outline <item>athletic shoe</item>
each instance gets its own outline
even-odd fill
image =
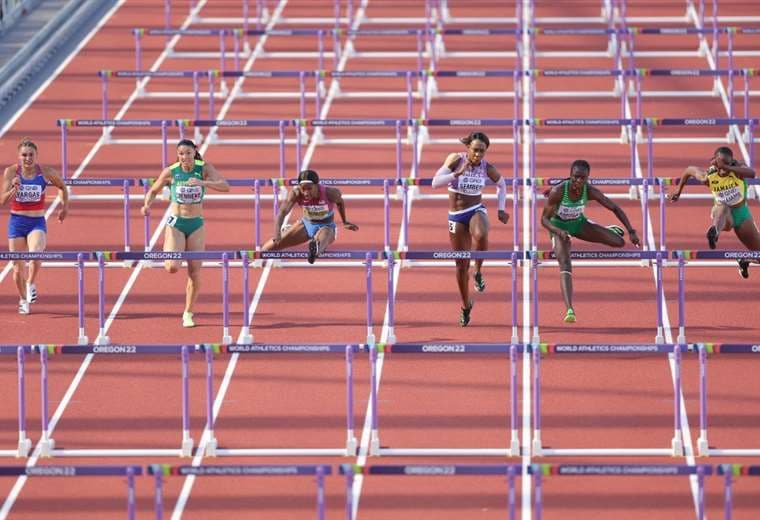
[[[740,274],[742,278],[747,279],[749,278],[749,271],[748,271],[750,263],[748,260],[744,259],[740,259],[738,260],[739,270]]]
[[[460,317],[460,324],[463,328],[468,325],[471,319],[471,311],[475,302],[470,301],[468,306],[461,308]]]
[[[622,237],[624,236],[624,232],[623,228],[617,225],[610,225],[605,227],[608,229],[619,236]]]
[[[564,318],[564,322],[567,323],[575,323],[576,321],[576,317],[574,312],[573,309],[568,309],[566,314]]]
[[[18,313],[21,314],[25,315],[30,313],[30,304],[27,300],[21,299],[19,300],[18,309]]]
[[[37,296],[36,285],[32,283],[27,283],[26,286],[27,297],[27,301],[31,304],[31,303],[35,303],[37,300]]]
[[[711,249],[716,249],[717,242],[718,238],[718,234],[717,230],[715,226],[710,226],[706,234],[710,250]]]
[[[191,312],[183,312],[182,321],[182,326],[186,328],[190,328],[195,327],[195,324],[193,320],[193,313]]]
[[[308,259],[309,264],[313,264],[317,257],[318,251],[318,247],[317,243],[315,239],[310,239],[308,247],[308,256],[307,261]]]
[[[474,274],[474,288],[479,292],[484,292],[485,288],[486,288],[486,284],[482,275],[479,271]]]

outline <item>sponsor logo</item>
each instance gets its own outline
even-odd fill
[[[714,125],[717,123],[716,119],[710,118],[706,118],[702,119],[684,119],[683,122],[684,125]]]
[[[466,352],[466,346],[463,344],[448,345],[442,344],[438,345],[434,344],[429,344],[422,345],[421,352],[439,353],[461,353]]]
[[[432,255],[434,259],[472,259],[471,251],[451,251],[449,252],[434,252]]]
[[[122,354],[136,354],[137,350],[136,346],[132,345],[108,345],[104,346],[94,346],[92,350],[93,353],[99,353]]]
[[[452,475],[456,474],[456,468],[453,466],[406,466],[404,469],[404,473],[408,475]]]

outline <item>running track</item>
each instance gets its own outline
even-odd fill
[[[672,433],[672,371],[666,358],[547,358],[542,366],[543,447],[668,447]],[[64,357],[51,359],[51,412],[57,412],[53,435],[60,448],[170,448],[179,445],[179,363],[173,358]],[[492,358],[398,358],[384,360],[379,406],[384,447],[501,447],[505,443],[507,365]],[[338,358],[240,358],[236,364],[224,355],[216,362],[216,383],[226,389],[215,428],[222,447],[337,447],[344,441],[342,364]],[[359,342],[366,336],[362,268],[252,269],[250,285],[256,292],[252,325],[257,342]],[[2,136],[3,156],[10,161],[21,136],[31,135],[40,146],[42,163],[60,164],[57,117],[100,118],[98,69],[133,69],[131,27],[162,25],[163,9],[157,2],[125,1]],[[585,267],[575,269],[577,325],[564,326],[556,268],[540,270],[539,323],[542,341],[576,343],[651,342],[655,333],[656,305],[652,270],[644,267]],[[108,269],[109,337],[120,343],[220,341],[220,269],[207,268],[197,314],[198,328],[188,332],[179,326],[185,279],[156,269]],[[509,272],[488,269],[488,292],[477,296],[471,327],[460,329],[452,268],[417,267],[402,271],[398,283],[396,336],[399,341],[494,342],[509,339]],[[545,482],[545,518],[688,518],[694,515],[692,491],[686,479],[605,479],[588,477]],[[369,477],[354,489],[360,497],[357,518],[503,518],[503,482],[481,478],[401,479]],[[313,483],[308,479],[198,479],[192,484],[174,476],[165,482],[165,510],[192,518],[245,517],[253,511],[263,518],[310,518],[313,514]],[[757,275],[743,282],[732,268],[688,268],[687,340],[752,343],[759,336],[753,298]],[[123,484],[119,479],[0,480],[10,518],[110,518],[124,515]],[[74,270],[45,269],[40,279],[40,300],[28,317],[17,316],[11,277],[4,271],[0,321],[4,343],[61,343],[75,340]],[[760,428],[754,359],[717,359],[710,364],[711,445],[751,448]],[[84,177],[149,177],[161,170],[158,146],[99,145],[99,131],[73,131],[69,167]],[[49,250],[122,249],[120,204],[105,202],[73,202],[69,219],[62,225],[50,222]],[[306,148],[304,162],[328,177],[386,177],[395,169],[393,146],[331,144]],[[537,147],[537,176],[563,177],[572,158],[587,157],[597,177],[628,177],[630,160],[628,145],[545,145]],[[250,247],[253,230],[249,203],[209,201],[205,207],[209,251]],[[275,177],[279,167],[277,147],[210,146],[204,153],[227,178]],[[443,200],[413,200],[408,241],[410,250],[448,249]],[[703,249],[708,203],[699,199],[668,208],[669,249]],[[339,249],[377,249],[382,243],[381,201],[348,201],[348,217],[361,227],[358,233],[340,232]],[[188,100],[132,100],[133,82],[112,84],[112,107],[127,107],[121,118],[192,117]],[[692,462],[697,433],[697,364],[689,357],[684,364],[687,458],[562,459],[579,462]],[[714,117],[727,111],[719,98],[644,99],[644,117]],[[432,118],[511,117],[511,101],[473,98],[432,100]],[[536,117],[616,117],[620,100],[536,99]],[[217,103],[217,118],[293,118],[299,109],[294,99]],[[656,144],[655,175],[676,177],[687,163],[702,164],[716,145]],[[405,117],[404,102],[335,98],[327,109],[329,117]],[[194,358],[191,364],[191,432],[197,443],[204,431],[203,362]],[[142,60],[163,70],[217,67],[217,60],[164,60],[162,40],[153,37]],[[564,2],[561,8],[540,1],[536,16],[599,16],[596,2]],[[38,361],[28,362],[29,431],[34,441],[39,439]],[[515,59],[443,58],[438,69],[514,68]],[[351,56],[338,66],[355,70],[416,68],[416,59],[371,60]],[[632,2],[628,16],[682,16],[682,2]],[[369,2],[365,16],[423,16],[423,8],[402,2]],[[359,355],[356,370],[357,435],[361,437],[367,399],[368,363]],[[697,49],[696,35],[637,39],[637,52],[648,48]],[[294,0],[280,2],[282,17],[332,16],[332,7]],[[636,67],[710,68],[707,58],[638,58]],[[264,57],[242,63],[251,70],[316,68],[316,60],[299,58],[280,62]],[[539,40],[539,50],[601,49],[601,38],[554,39]],[[453,16],[513,16],[514,7],[467,6],[451,1]],[[736,517],[753,518],[758,508],[750,481],[737,485]],[[425,145],[421,152],[421,176],[430,176],[453,145]],[[341,518],[344,498],[342,478],[327,479],[328,518]],[[414,49],[412,40],[366,37],[355,42],[357,49]],[[380,339],[385,299],[384,269],[375,268],[374,321]],[[586,78],[582,86],[556,80],[539,83],[539,92],[561,89],[603,90],[611,81]],[[2,403],[2,446],[15,445],[15,400]],[[233,339],[243,324],[239,273],[235,268],[231,279]],[[87,272],[87,335],[97,336],[94,269]],[[492,213],[491,249],[511,249],[513,228],[496,223]],[[152,481],[143,477],[137,487],[140,517],[152,517]],[[313,48],[307,38],[269,37],[264,48],[283,50]],[[668,323],[677,318],[675,269],[665,270]],[[511,176],[511,144],[494,145],[487,158]],[[722,507],[719,479],[708,480],[708,515],[718,518]],[[204,16],[239,16],[239,7],[227,2],[204,8]],[[3,358],[2,387],[14,395],[15,364]],[[196,457],[192,463],[295,462],[292,458],[210,460]],[[485,38],[447,40],[448,49],[482,49]],[[751,14],[750,2],[721,3],[721,14]],[[538,57],[537,68],[573,67],[566,58]],[[642,216],[638,200],[622,203],[638,230]],[[132,203],[133,245],[142,240],[137,201]],[[210,40],[179,39],[177,49],[208,48]],[[528,311],[521,302],[521,340],[529,340]],[[392,207],[393,241],[397,240],[401,211],[398,202]],[[452,84],[439,80],[440,91],[495,87]],[[124,463],[124,459],[66,459],[65,463]],[[650,89],[692,88],[671,78]],[[611,58],[585,60],[583,67],[612,67]],[[295,84],[282,81],[261,88],[294,92]],[[172,22],[176,28],[187,22],[185,9],[176,8]],[[759,40],[737,40],[737,49],[759,49]],[[720,248],[739,249],[739,241],[724,235]],[[294,149],[287,147],[288,177],[295,171]],[[584,129],[566,128],[551,135],[582,136]],[[529,290],[526,273],[521,269],[520,302]],[[137,458],[134,463],[179,462],[168,458]],[[528,394],[520,389],[521,416],[529,407]],[[608,223],[610,216],[592,209],[589,216]],[[326,457],[318,461],[333,464],[358,461]],[[267,210],[261,227],[267,234],[272,222]],[[521,241],[529,234],[523,208]],[[539,232],[539,249],[549,249],[544,233]],[[737,58],[741,66],[751,66],[753,58]],[[383,463],[406,462],[410,459],[382,458]],[[343,89],[363,88],[346,80]],[[521,176],[527,163],[521,147]],[[353,133],[333,130],[337,138]],[[497,137],[502,129],[485,129]]]

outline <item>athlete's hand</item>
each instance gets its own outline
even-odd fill
[[[346,220],[343,224],[343,226],[344,228],[352,231],[356,231],[359,229],[357,225],[347,221]]]
[[[509,220],[509,214],[508,214],[503,210],[498,210],[498,220],[504,224],[507,224]]]
[[[202,186],[204,185],[204,181],[196,177],[192,177],[187,180],[186,185],[193,186]]]
[[[678,201],[680,197],[681,191],[677,189],[676,189],[669,193],[667,197],[671,202],[676,202]]]
[[[272,245],[276,250],[282,238],[281,234],[282,233],[278,232],[272,237]]]
[[[570,235],[565,230],[559,229],[555,234],[559,239],[565,242],[569,242],[570,240]]]
[[[151,215],[150,214],[150,207],[146,205],[143,205],[140,210],[142,215],[145,216]]]
[[[62,206],[58,213],[58,222],[63,222],[67,215],[68,211],[68,207],[66,206]]]
[[[631,230],[629,234],[630,239],[631,243],[638,247],[641,245],[640,240],[637,234],[636,230]]]

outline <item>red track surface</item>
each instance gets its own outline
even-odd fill
[[[672,371],[664,358],[597,358],[545,359],[542,369],[544,447],[668,447],[672,434]],[[503,447],[508,439],[508,363],[490,356],[447,359],[392,356],[385,361],[379,404],[382,444],[391,447]],[[328,358],[240,357],[215,427],[221,447],[339,447],[344,441],[343,364],[339,356]],[[172,356],[132,358],[94,357],[53,433],[59,448],[169,448],[179,446],[180,364]],[[251,270],[250,288],[265,287],[251,321],[256,342],[360,342],[366,336],[362,270],[357,268]],[[542,341],[572,343],[652,342],[656,331],[655,289],[651,269],[639,267],[578,267],[575,274],[577,325],[565,326],[556,268],[540,269],[539,326]],[[100,85],[95,71],[134,69],[130,28],[162,25],[163,11],[158,2],[127,1],[2,138],[3,156],[11,162],[20,136],[31,135],[40,146],[42,163],[60,164],[57,118],[100,118]],[[402,271],[397,290],[396,336],[398,341],[505,342],[510,336],[509,270],[487,269],[488,291],[477,297],[471,326],[457,327],[458,304],[452,268],[416,267]],[[141,271],[107,333],[117,343],[218,342],[221,338],[220,271],[206,268],[195,330],[179,327],[185,277],[150,268]],[[685,478],[557,478],[544,481],[545,518],[693,518],[692,494]],[[502,518],[506,505],[504,481],[497,478],[398,478],[377,476],[364,479],[358,518]],[[311,518],[314,510],[314,485],[309,477],[260,479],[198,478],[185,508],[186,518]],[[756,343],[759,331],[753,303],[758,272],[743,282],[732,268],[689,268],[687,272],[687,341]],[[4,343],[62,343],[76,340],[75,271],[46,268],[39,279],[40,299],[29,316],[15,315],[15,292],[9,275],[2,282],[0,325]],[[710,360],[710,442],[717,447],[757,447],[760,386],[752,360],[719,357]],[[27,481],[12,509],[11,518],[116,518],[125,515],[123,479],[76,479]],[[66,223],[50,225],[50,250],[119,250],[123,246],[120,202],[74,202]],[[395,171],[393,145],[318,145],[310,162],[325,177],[390,177]],[[597,177],[628,177],[631,151],[627,145],[537,145],[537,173],[540,177],[563,177],[572,159],[587,157]],[[208,250],[250,248],[254,237],[250,203],[207,201]],[[82,177],[149,177],[160,171],[158,146],[105,146],[87,164]],[[205,154],[227,178],[274,178],[280,169],[277,146],[215,146]],[[668,207],[668,249],[703,249],[708,210],[707,201],[683,201]],[[443,200],[415,200],[408,241],[410,250],[448,249]],[[358,233],[340,232],[338,249],[380,249],[383,240],[380,201],[349,201],[347,216],[361,227]],[[619,99],[578,101],[538,98],[536,117],[619,117]],[[726,113],[716,98],[644,99],[644,117],[707,117]],[[686,164],[703,164],[716,145],[657,144],[653,155],[656,176],[678,176]],[[512,117],[511,101],[433,99],[430,118]],[[336,99],[328,116],[405,118],[405,101]],[[226,118],[297,118],[296,99],[234,102]],[[136,100],[124,118],[193,118],[191,101]],[[51,414],[63,398],[83,360],[73,355],[51,358]],[[205,425],[204,362],[194,358],[191,364],[191,435],[198,441]],[[697,366],[692,358],[684,363],[684,394],[693,445],[698,434]],[[28,431],[35,442],[39,438],[39,362],[27,362]],[[597,2],[539,3],[537,16],[597,16]],[[755,518],[758,510],[756,481],[738,481],[734,518]],[[361,435],[368,392],[368,362],[359,355],[355,374],[357,435]],[[71,131],[70,170],[75,172],[100,135],[96,130]],[[371,2],[366,16],[423,16],[423,3]],[[604,49],[600,38],[566,39],[547,37],[538,39],[538,50]],[[637,38],[637,49],[696,49],[696,36]],[[512,59],[442,59],[439,69],[514,68]],[[584,78],[582,82],[541,79],[538,90],[611,89],[611,80]],[[368,37],[356,41],[357,50],[415,50],[414,39]],[[15,399],[0,403],[0,447],[15,446]],[[682,3],[632,2],[628,16],[682,15]],[[333,16],[331,2],[289,1],[282,16]],[[350,58],[347,69],[415,69],[416,59],[377,60]],[[453,16],[513,16],[514,7],[468,6],[450,0]],[[327,478],[328,518],[341,518],[344,498],[343,477]],[[98,335],[95,270],[87,270],[87,336]],[[511,90],[511,81],[487,83],[440,79],[439,90]],[[647,78],[645,89],[710,89],[711,81]],[[252,69],[316,69],[317,60],[260,58]],[[108,269],[106,293],[109,313],[133,270]],[[705,58],[670,60],[639,57],[636,67],[707,68]],[[432,144],[423,148],[420,175],[429,177],[452,147]],[[234,269],[231,279],[233,339],[243,325],[240,272]],[[266,50],[313,50],[313,37],[271,37]],[[385,269],[375,269],[373,323],[382,324],[385,300]],[[512,248],[512,225],[500,226],[492,213],[491,249]],[[152,517],[152,479],[137,479],[139,516]],[[665,269],[665,288],[671,325],[677,320],[676,270]],[[721,481],[716,476],[707,481],[709,517],[722,514]],[[474,36],[447,40],[448,50],[481,50],[495,40]],[[511,176],[511,145],[497,145],[488,154],[505,176]],[[127,80],[111,82],[111,117],[134,89]],[[160,69],[202,69],[218,67],[218,60],[167,60]],[[296,91],[295,80],[246,81],[246,89]],[[165,514],[171,513],[184,480],[174,476],[165,482]],[[0,381],[8,396],[15,394],[15,363],[2,359]],[[143,62],[147,68],[163,51],[163,39],[145,37]],[[203,11],[203,16],[241,16],[235,2],[219,2]],[[176,49],[216,49],[215,38],[182,38]],[[312,459],[228,459],[206,463],[312,463]],[[721,14],[754,14],[750,2],[721,3]],[[613,459],[573,459],[574,461],[686,463],[686,459]],[[138,202],[132,202],[132,244],[142,243]],[[537,68],[581,66],[558,58],[538,58]],[[567,127],[560,132],[539,128],[539,136],[597,134]],[[190,90],[178,80],[150,83],[151,89]],[[641,209],[638,201],[622,204],[640,230]],[[400,203],[394,202],[391,215],[394,243],[401,218]],[[125,459],[64,459],[65,463],[125,463]],[[380,88],[357,80],[342,82],[344,90]],[[721,235],[720,248],[741,249],[735,237]],[[737,49],[759,49],[760,41],[737,38]],[[612,67],[610,59],[588,59],[582,67]],[[229,358],[216,359],[217,390]],[[295,171],[294,148],[287,147],[288,177]],[[612,215],[592,208],[590,217],[611,223]],[[177,459],[131,459],[135,463],[178,463]],[[267,207],[261,228],[267,237],[272,221]],[[13,479],[0,479],[0,494],[8,495]],[[186,13],[175,8],[173,26],[184,23]],[[508,137],[508,129],[486,129],[494,137]],[[388,89],[403,90],[403,81],[386,80]],[[514,49],[513,39],[498,39],[499,48]],[[539,249],[549,249],[546,234],[539,230]],[[349,137],[352,130],[329,130],[330,136]],[[400,463],[409,459],[385,458],[367,462]],[[327,458],[317,461],[334,464],[357,460]],[[409,171],[411,151],[406,147],[404,175]],[[752,66],[752,58],[738,58],[737,66]],[[644,169],[647,150],[639,146]]]

